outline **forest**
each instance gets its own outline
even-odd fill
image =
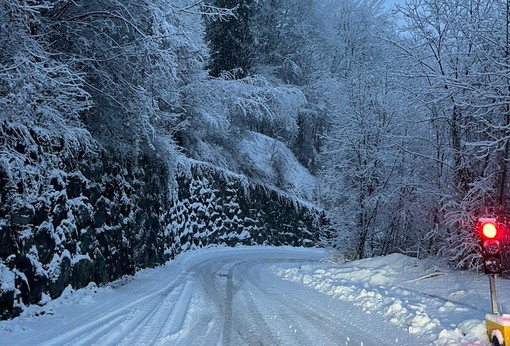
[[[389,11],[380,0],[0,0],[0,278],[20,277],[28,266],[34,278],[62,265],[67,250],[80,256],[80,242],[70,245],[65,240],[80,234],[79,223],[93,217],[99,224],[110,217],[118,224],[133,222],[132,236],[139,248],[129,270],[162,262],[162,248],[146,246],[145,240],[164,237],[157,232],[142,233],[134,225],[148,225],[128,211],[122,216],[103,215],[80,202],[97,194],[98,205],[127,186],[112,203],[112,212],[125,201],[126,209],[142,202],[152,225],[158,223],[159,209],[178,194],[178,171],[195,163],[277,192],[282,197],[322,211],[328,219],[328,238],[322,240],[345,259],[357,259],[399,252],[418,257],[440,256],[456,269],[477,268],[480,264],[476,219],[493,215],[505,224],[508,216],[510,129],[510,8],[508,0],[408,0]],[[27,246],[43,235],[57,249],[45,254],[44,245]],[[23,284],[3,282],[0,287],[5,292]],[[71,225],[64,206],[77,211]],[[119,235],[118,243],[129,248],[131,240]],[[37,301],[42,295],[32,290],[28,299]],[[68,266],[90,255],[82,251],[83,258],[73,257]],[[101,228],[107,240],[113,228]],[[215,175],[200,178],[206,186]],[[165,239],[167,248],[175,248],[173,241]],[[132,203],[136,191],[145,192]],[[122,274],[112,272],[104,281]],[[74,182],[83,190],[72,190]]]

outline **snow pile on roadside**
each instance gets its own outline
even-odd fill
[[[400,254],[362,260],[341,264],[322,263],[297,266],[290,264],[286,266],[273,266],[272,270],[279,276],[287,280],[299,282],[339,299],[351,302],[368,314],[376,313],[382,315],[390,322],[423,339],[425,344],[446,345],[489,345],[485,330],[484,315],[490,311],[490,300],[487,280],[485,276],[474,273],[456,272],[443,268],[439,268],[430,261],[414,259]],[[510,292],[510,284],[507,280],[498,280],[499,292]],[[500,301],[504,312],[509,311],[510,301],[501,297]]]

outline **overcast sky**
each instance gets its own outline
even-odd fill
[[[397,4],[401,4],[402,6],[405,2],[405,0],[386,0],[386,4],[385,5],[387,9],[391,9]]]

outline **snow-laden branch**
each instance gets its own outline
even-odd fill
[[[235,16],[239,5],[235,6],[231,8],[225,8],[212,5],[207,3],[203,0],[197,0],[186,6],[178,8],[173,8],[177,12],[182,12],[190,14],[207,16],[212,17],[223,20],[231,16]]]

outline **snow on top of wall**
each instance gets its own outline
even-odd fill
[[[187,171],[193,163],[208,166],[223,174],[248,183],[248,181],[260,184],[274,190],[287,197],[294,197],[306,204],[306,201],[314,201],[317,183],[315,177],[301,164],[289,148],[281,141],[256,132],[245,131],[239,141],[236,150],[235,157],[224,149],[211,143],[201,142],[196,144],[198,149],[199,157],[194,159],[183,156],[178,157],[179,165]]]
[[[261,178],[261,181],[271,186],[275,186],[283,187],[285,191],[292,193],[303,199],[312,200],[316,189],[316,180],[305,167],[302,166],[289,148],[282,142],[278,140],[259,133],[252,132],[240,141],[239,148],[240,156],[245,158],[253,168],[254,172]]]
[[[13,291],[15,288],[14,284],[15,280],[15,276],[1,260],[0,263],[0,292],[2,292]]]

